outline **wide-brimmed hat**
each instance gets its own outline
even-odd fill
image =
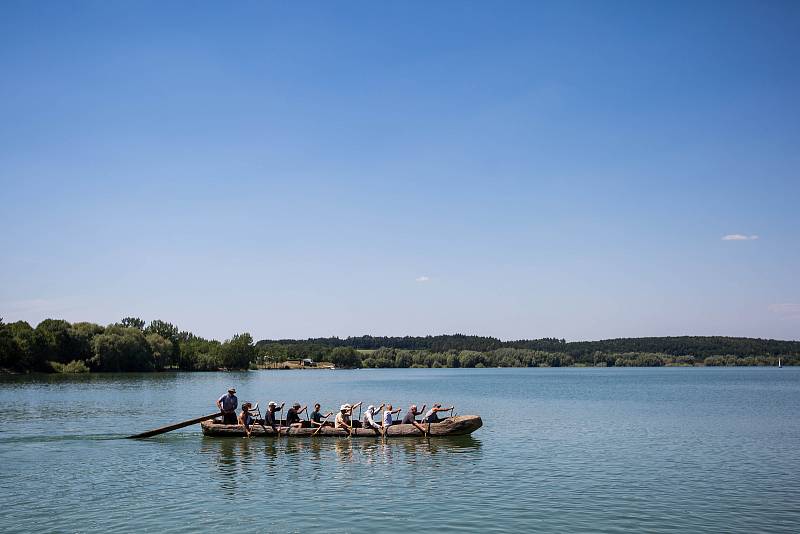
[[[367,411],[372,412],[374,412],[375,408],[374,405],[370,405],[367,407]]]
[[[340,406],[340,411],[349,411],[351,408],[349,404],[344,404]]]
[[[294,408],[300,408],[301,406],[299,402],[295,402],[293,405]]]
[[[273,407],[277,407],[277,403],[274,401],[270,401],[268,404],[268,406]]]
[[[236,393],[236,392],[235,388],[229,388],[228,391],[230,393]]]

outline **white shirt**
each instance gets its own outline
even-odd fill
[[[374,421],[373,412],[367,409],[363,416],[363,426],[365,427],[374,428],[380,426]]]
[[[383,418],[383,427],[387,427],[392,425],[392,414],[391,412],[387,410],[388,411],[384,411]]]

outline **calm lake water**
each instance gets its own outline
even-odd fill
[[[440,530],[496,532],[800,532],[800,368],[753,368],[575,369],[438,369],[330,371],[263,371],[243,373],[17,377],[0,377],[0,503],[2,531],[73,532],[189,532],[219,530],[235,532],[306,532],[312,529],[341,532]],[[196,426],[148,440],[123,440],[122,436],[215,411],[213,402],[230,384],[238,388],[240,400],[321,402],[325,409],[360,400],[376,404],[389,401],[406,409],[409,403],[454,402],[458,414],[481,414],[485,426],[470,437],[444,439],[400,438],[394,440],[331,438],[308,440],[206,438]]]

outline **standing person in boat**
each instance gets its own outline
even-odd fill
[[[238,406],[238,399],[235,394],[236,392],[235,388],[229,388],[227,394],[222,396],[216,401],[216,405],[223,414],[222,424],[228,424],[237,425],[237,420],[236,409]]]
[[[271,401],[268,403],[268,407],[264,417],[264,424],[269,426],[278,433],[279,431],[281,422],[276,418],[276,412],[282,410],[285,404],[286,403],[282,403],[279,407],[275,401]]]
[[[291,408],[287,411],[286,420],[286,425],[290,427],[298,428],[302,428],[302,421],[299,414],[300,414],[307,410],[307,406],[301,407],[300,403],[295,402]]]
[[[419,411],[416,405],[412,404],[409,409],[402,421],[403,424],[412,424],[416,423],[415,417],[420,414],[424,412],[426,405],[423,405],[422,409]]]
[[[453,405],[449,408],[442,408],[442,405],[436,402],[431,409],[426,412],[423,419],[423,423],[436,423],[440,421],[437,414],[439,412],[446,412],[454,409]]]
[[[333,415],[333,412],[329,412],[324,415],[321,412],[321,406],[318,402],[314,406],[314,411],[310,414],[310,418],[312,426],[323,426],[323,420]]]
[[[246,437],[250,437],[251,432],[250,427],[253,421],[253,419],[249,411],[251,407],[251,403],[247,402],[242,404],[242,409],[239,415],[238,420],[238,424],[243,426],[245,430]]]
[[[383,427],[384,433],[388,427],[395,423],[393,420],[393,414],[399,414],[402,410],[399,408],[393,411],[393,407],[391,404],[387,404],[383,414]]]
[[[371,405],[368,406],[365,411],[362,420],[362,428],[372,429],[377,432],[381,432],[381,427],[374,419],[374,415],[378,412],[383,409],[384,405],[383,403],[381,406],[376,409],[375,406]]]

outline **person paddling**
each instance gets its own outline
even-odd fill
[[[393,406],[391,404],[387,404],[383,414],[383,428],[384,434],[390,425],[394,424],[393,418],[393,414],[399,414],[401,410],[400,408],[393,410]]]
[[[250,426],[254,420],[250,414],[251,404],[250,402],[246,402],[242,404],[242,409],[239,415],[238,420],[238,424],[244,427],[246,435],[246,437],[250,437],[251,433]]]
[[[307,410],[307,406],[301,407],[300,403],[295,402],[291,408],[287,411],[286,420],[286,425],[290,427],[298,428],[302,427],[302,421],[299,414],[300,414]]]
[[[364,413],[362,421],[362,427],[372,429],[379,433],[381,430],[381,426],[375,422],[374,417],[375,413],[379,412],[383,409],[384,405],[383,403],[381,406],[376,409],[374,405],[369,405]]]
[[[276,417],[276,412],[283,409],[285,403],[281,403],[280,408],[275,401],[271,401],[268,403],[268,407],[264,417],[264,424],[270,426],[275,432],[280,432],[280,421]]]
[[[341,405],[339,413],[336,415],[334,427],[338,429],[344,429],[349,433],[351,432],[350,419],[350,412],[352,411],[352,407],[348,404],[343,404],[345,405]]]
[[[216,402],[217,406],[223,414],[222,424],[228,424],[235,425],[238,423],[237,416],[235,411],[238,406],[238,399],[235,394],[236,392],[235,388],[229,388],[227,394],[220,397]]]
[[[420,411],[416,405],[412,404],[409,409],[402,421],[403,424],[414,424],[416,421],[415,417],[420,414],[424,412],[426,405],[424,405]]]
[[[454,409],[453,405],[449,408],[442,408],[442,405],[436,402],[431,409],[426,412],[422,422],[427,423],[436,423],[440,421],[438,417],[438,412],[446,412]]]
[[[410,424],[414,426],[422,432],[426,437],[428,434],[426,428],[416,421],[415,415],[418,415],[424,411],[426,406],[424,404],[421,410],[418,410],[417,405],[411,405],[408,411],[403,419],[403,424]]]
[[[329,412],[324,415],[321,412],[321,406],[318,402],[314,406],[314,411],[310,414],[310,418],[312,426],[323,426],[324,420],[333,415],[333,412]]]

